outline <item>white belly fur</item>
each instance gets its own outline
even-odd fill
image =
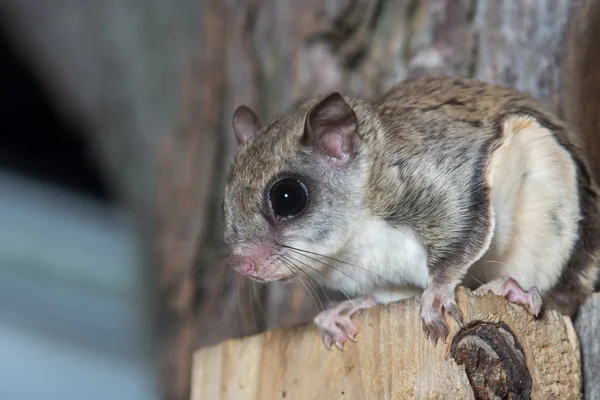
[[[479,261],[472,266],[466,279],[473,286],[504,276],[511,276],[525,288],[536,285],[541,291],[547,290],[556,283],[570,256],[577,234],[578,223],[580,216],[575,164],[568,152],[560,146],[550,132],[531,118],[516,116],[505,121],[503,143],[493,154],[488,170],[488,181],[491,186],[491,196],[495,222],[494,234],[489,248]]]
[[[342,288],[350,295],[373,293],[380,303],[385,303],[398,300],[417,294],[428,286],[429,280],[426,249],[419,242],[413,230],[407,227],[401,228],[393,228],[384,221],[376,219],[366,221],[361,230],[343,252],[343,258],[362,268],[339,264],[335,267],[340,271],[332,271],[331,278],[332,287]]]

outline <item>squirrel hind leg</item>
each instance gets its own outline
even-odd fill
[[[524,290],[518,282],[512,278],[508,277],[502,277],[504,278],[497,279],[479,287],[475,292],[479,294],[483,294],[490,292],[505,298],[512,303],[526,306],[530,314],[535,316],[539,315],[542,307],[543,301],[542,297],[537,287],[533,286],[528,289],[530,290]]]

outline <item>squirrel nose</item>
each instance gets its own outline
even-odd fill
[[[232,259],[232,265],[235,270],[243,275],[248,275],[254,271],[255,267],[254,263],[249,257],[241,256],[233,256]]]

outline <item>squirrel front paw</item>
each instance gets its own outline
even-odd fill
[[[421,316],[424,332],[431,340],[435,347],[439,338],[445,341],[450,331],[450,329],[443,312],[444,310],[448,311],[459,324],[462,325],[462,315],[455,301],[455,287],[443,287],[434,285],[430,285],[424,292],[421,299]]]
[[[360,310],[370,308],[378,304],[373,296],[366,296],[355,299],[344,301],[337,305],[321,312],[315,317],[313,321],[319,330],[323,341],[326,346],[329,350],[334,343],[338,349],[343,350],[343,345],[348,339],[354,341],[359,330],[351,319],[351,316]]]

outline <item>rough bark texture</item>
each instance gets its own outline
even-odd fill
[[[256,287],[229,275],[217,242],[222,228],[218,214],[224,179],[235,148],[231,126],[232,111],[241,102],[258,110],[263,121],[303,100],[334,89],[373,98],[398,81],[414,75],[440,73],[474,77],[523,89],[555,108],[561,103],[566,117],[583,130],[596,160],[600,148],[594,99],[600,85],[596,72],[600,57],[594,57],[598,23],[571,28],[587,44],[567,51],[568,88],[560,99],[564,31],[573,9],[581,2],[583,11],[598,8],[593,0],[193,0],[166,2],[158,0],[98,1],[63,0],[15,1],[2,2],[3,19],[9,26],[17,42],[44,78],[66,112],[90,127],[91,142],[110,177],[136,215],[149,281],[158,280],[167,316],[164,325],[167,335],[165,390],[173,400],[187,398],[192,348],[235,337],[310,320],[320,307],[302,288],[292,292],[278,285]],[[577,48],[585,49],[589,62],[582,62]],[[585,23],[587,14],[581,12],[578,16]]]
[[[600,103],[600,56],[597,39],[600,35],[600,2],[596,0],[580,0],[571,18],[565,42],[570,44],[566,48],[562,63],[564,80],[562,90],[560,110],[563,116],[583,136],[586,143],[596,179],[600,176]],[[600,400],[600,381],[598,377],[600,370],[600,293],[595,293],[580,309],[575,321],[575,326],[580,342],[584,383],[584,399],[589,400]]]
[[[458,304],[465,317],[465,327],[460,329],[454,324],[448,342],[434,347],[423,333],[419,316],[419,302],[417,297],[367,311],[357,319],[360,331],[357,343],[348,343],[344,352],[326,350],[315,327],[308,325],[232,340],[199,350],[194,357],[192,400],[209,399],[387,399],[550,399],[581,399],[581,375],[578,342],[570,319],[553,312],[546,313],[538,321],[522,308],[494,295],[477,296],[462,288],[458,291]]]
[[[595,400],[600,399],[600,381],[598,378],[600,371],[600,342],[599,338],[600,326],[600,293],[595,293],[580,309],[575,321],[575,327],[580,343],[583,372],[584,396],[585,400]]]
[[[595,177],[600,177],[600,114],[598,113],[600,92],[600,53],[598,49],[598,37],[600,37],[600,2],[593,0],[577,0],[578,5],[575,9],[570,20],[565,42],[565,50],[562,63],[562,73],[564,80],[560,105],[560,110],[564,118],[582,135],[587,146]]]

